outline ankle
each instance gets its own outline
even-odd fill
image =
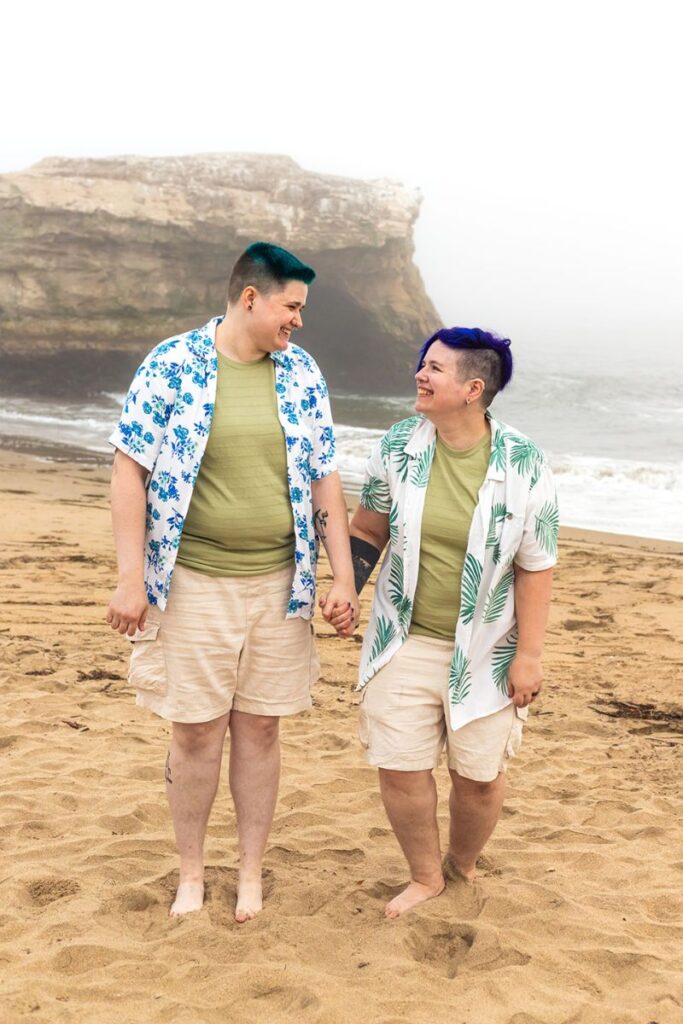
[[[179,884],[185,883],[194,884],[203,884],[204,880],[204,868],[203,864],[190,864],[186,865],[181,863],[179,873]]]
[[[449,850],[444,860],[444,872],[453,872],[470,881],[474,879],[476,875],[476,860],[470,861],[459,858],[457,854]]]
[[[430,890],[439,890],[445,885],[443,873],[440,868],[427,872],[415,873],[411,874],[411,881],[424,887]]]
[[[254,863],[240,864],[239,869],[239,876],[241,881],[261,881],[262,877],[262,862]]]

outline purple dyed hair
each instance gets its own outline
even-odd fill
[[[423,364],[427,351],[434,342],[439,341],[454,349],[465,350],[477,350],[488,349],[496,352],[499,358],[501,376],[500,391],[508,384],[512,376],[513,368],[513,360],[510,348],[511,343],[509,339],[500,337],[490,332],[477,328],[454,327],[441,329],[434,334],[425,342],[420,351],[417,366],[418,371]]]

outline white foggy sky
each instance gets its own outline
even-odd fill
[[[44,4],[26,0],[3,18],[1,172],[21,169],[48,155],[164,154],[221,151],[285,153],[310,170],[360,177],[389,177],[420,188],[425,198],[417,230],[417,260],[429,292],[446,322],[494,327],[536,355],[548,349],[571,366],[568,351],[614,353],[623,345],[634,360],[642,350],[680,355],[683,345],[683,215],[680,135],[681,71],[676,3],[596,0],[444,3],[427,0],[409,6],[383,2],[222,4],[137,2]]]

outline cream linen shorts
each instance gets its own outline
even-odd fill
[[[314,644],[312,623],[300,617],[285,619],[293,575],[291,566],[266,575],[243,577],[212,577],[176,564],[166,610],[151,605],[144,629],[132,637],[129,679],[137,691],[136,703],[171,721],[182,723],[205,723],[233,710],[264,716],[293,715],[311,706],[310,686],[318,679],[319,663]]]
[[[454,731],[450,723],[448,681],[453,648],[453,642],[411,634],[388,664],[371,679],[362,692],[360,708],[359,735],[369,764],[389,770],[408,771],[430,770],[437,766],[444,744],[447,748],[448,767],[462,777],[481,782],[493,781],[501,771],[506,770],[508,760],[517,754],[521,746],[523,723],[529,711],[511,704],[496,712],[467,724]]]

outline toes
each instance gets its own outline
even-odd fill
[[[253,910],[239,909],[235,911],[235,919],[237,923],[246,923],[246,922],[254,919],[259,912],[259,910]]]

